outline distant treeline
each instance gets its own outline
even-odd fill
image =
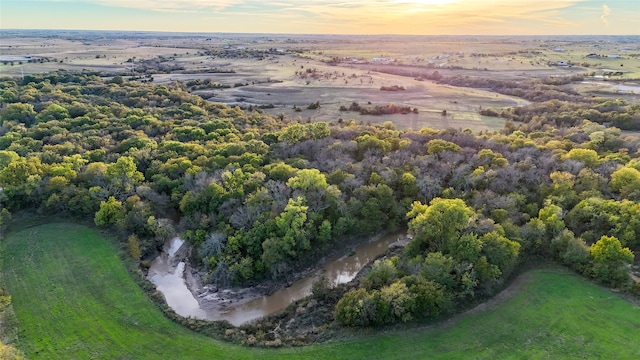
[[[418,109],[413,107],[413,109],[409,106],[402,106],[394,104],[378,105],[372,105],[370,102],[368,106],[361,106],[358,102],[353,102],[348,108],[342,104],[339,109],[341,111],[351,111],[358,112],[362,115],[380,115],[401,114],[418,113]]]
[[[506,110],[483,109],[479,112],[483,115],[496,116],[526,124],[525,127],[532,130],[541,129],[547,126],[568,127],[577,126],[585,120],[616,127],[625,130],[640,130],[640,104],[630,104],[626,101],[621,99],[609,99],[599,98],[590,100],[588,105],[567,101],[551,100],[513,108]]]

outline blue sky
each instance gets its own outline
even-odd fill
[[[358,34],[466,34],[478,35],[539,34],[591,34],[595,35],[640,34],[640,0],[614,0],[602,1],[580,0],[323,0],[21,0],[0,0],[0,29],[62,29],[131,30],[199,32],[297,33]]]

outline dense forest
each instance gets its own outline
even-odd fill
[[[6,226],[13,214],[25,210],[93,219],[96,225],[116,230],[131,256],[145,266],[168,237],[179,232],[194,247],[193,263],[209,272],[206,280],[219,286],[252,285],[264,280],[289,280],[301,269],[313,265],[322,254],[363,236],[406,227],[413,238],[403,250],[376,262],[335,305],[335,318],[344,325],[368,326],[433,317],[452,311],[458,302],[493,294],[521,261],[540,258],[553,259],[610,286],[638,291],[630,275],[633,252],[640,250],[640,139],[624,135],[611,124],[637,130],[639,107],[622,101],[603,98],[578,103],[550,100],[508,110],[483,110],[523,124],[512,123],[501,132],[475,134],[468,130],[400,130],[391,122],[376,126],[350,121],[296,123],[289,119],[208,102],[187,92],[184,84],[157,85],[88,73],[59,72],[50,74],[0,79],[0,226]]]

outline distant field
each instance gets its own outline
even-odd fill
[[[601,95],[636,100],[638,91],[631,95],[625,90],[612,89],[601,84],[606,74],[617,73],[613,79],[640,79],[640,56],[637,48],[624,39],[613,40],[594,37],[567,38],[545,37],[483,37],[313,36],[256,36],[233,34],[202,34],[149,37],[118,34],[82,35],[71,32],[54,39],[35,32],[3,37],[0,52],[5,57],[15,58],[28,56],[47,58],[49,62],[14,61],[0,66],[0,76],[13,76],[62,70],[92,70],[112,73],[142,75],[136,72],[146,60],[160,61],[170,71],[150,72],[155,84],[167,84],[175,81],[206,80],[223,85],[228,88],[197,89],[192,92],[208,100],[246,108],[250,106],[275,106],[265,111],[275,116],[283,115],[295,121],[320,121],[335,122],[339,119],[376,124],[391,120],[399,128],[448,128],[495,131],[504,127],[504,120],[479,116],[480,107],[506,108],[526,104],[524,100],[481,89],[460,88],[416,80],[411,76],[398,76],[375,70],[401,68],[412,69],[419,73],[438,71],[445,76],[466,76],[518,81],[534,78],[590,73],[596,75],[588,81],[597,85],[572,84],[574,88],[586,96]],[[377,105],[394,104],[418,109],[420,113],[408,115],[366,116],[338,111],[341,105],[349,106],[352,101]],[[405,91],[380,91],[380,86],[404,86]],[[318,100],[321,108],[307,112],[306,106]],[[279,49],[279,54],[258,55],[266,49]],[[317,71],[322,76],[312,77],[306,71]],[[449,117],[439,116],[443,109],[448,111]],[[560,61],[573,66],[556,66]],[[304,110],[299,112],[294,110],[294,105]]]
[[[11,295],[20,325],[20,348],[32,359],[288,359],[475,359],[532,358],[546,359],[573,358],[636,359],[640,353],[640,307],[623,299],[620,295],[592,284],[577,276],[560,269],[535,270],[521,278],[512,295],[484,310],[461,316],[459,320],[447,324],[307,347],[271,350],[245,348],[208,338],[191,332],[165,318],[133,281],[110,242],[95,230],[76,224],[49,224],[23,229],[8,236],[1,244],[1,271],[0,284]]]

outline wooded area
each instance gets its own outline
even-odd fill
[[[208,280],[222,286],[255,284],[266,279],[287,280],[303,268],[314,265],[321,254],[347,243],[350,239],[407,226],[413,238],[404,251],[375,263],[361,279],[358,288],[348,291],[336,305],[335,318],[346,325],[373,325],[429,317],[453,311],[458,302],[493,294],[519,262],[533,258],[552,258],[607,285],[638,291],[639,286],[630,279],[630,264],[640,244],[640,140],[608,125],[619,124],[637,130],[640,106],[603,98],[579,104],[552,100],[500,112],[500,116],[524,123],[519,130],[514,122],[500,132],[474,134],[467,130],[398,130],[391,121],[377,127],[351,121],[301,123],[267,114],[209,102],[188,93],[183,84],[158,85],[101,77],[93,73],[58,73],[0,79],[1,116],[0,129],[0,225],[5,226],[13,213],[30,208],[46,214],[64,213],[94,220],[96,225],[115,229],[132,256],[144,266],[168,237],[180,231],[195,249],[195,263],[208,271]]]

